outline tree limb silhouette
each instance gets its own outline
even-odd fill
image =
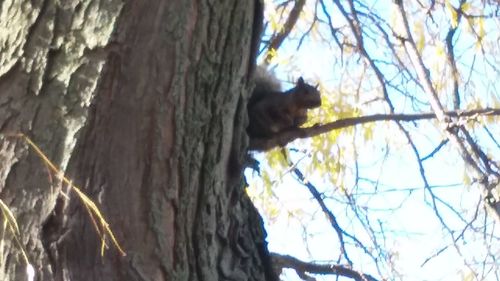
[[[423,120],[436,119],[436,113],[422,113],[420,114],[378,114],[341,119],[321,125],[318,124],[314,126],[305,128],[295,128],[280,133],[271,138],[254,138],[250,140],[249,147],[250,150],[263,151],[279,146],[283,146],[292,141],[299,138],[307,138],[312,137],[335,130],[358,125],[367,123],[383,121],[398,121],[409,122]],[[500,115],[500,109],[496,108],[485,108],[483,109],[475,109],[467,111],[449,111],[445,112],[445,115],[451,118],[472,118],[480,116],[495,116]]]

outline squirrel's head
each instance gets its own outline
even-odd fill
[[[308,108],[313,108],[321,106],[321,97],[318,88],[319,85],[313,86],[309,84],[305,83],[302,77],[300,77],[297,81],[295,89],[295,92],[300,101],[300,103],[304,106]]]

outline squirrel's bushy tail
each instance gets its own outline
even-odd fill
[[[279,80],[272,73],[267,70],[265,66],[261,65],[257,66],[254,74],[254,78],[255,86],[247,106],[251,106],[261,99],[266,95],[271,92],[281,92],[281,84]]]

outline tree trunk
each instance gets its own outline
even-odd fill
[[[28,1],[3,1],[0,8],[0,65],[0,198],[13,211],[20,228],[20,236],[13,235],[4,227],[0,251],[1,280],[26,280],[26,262],[16,241],[18,236],[36,273],[35,280],[273,280],[261,219],[244,192],[240,160],[246,152],[246,119],[245,102],[248,91],[248,74],[253,65],[252,47],[260,22],[261,5],[259,1],[132,1],[128,2]],[[49,172],[50,168],[19,133],[27,134],[57,166],[98,205],[128,255],[122,257],[107,237],[106,242],[110,249],[101,255],[101,240],[87,210],[67,185],[62,184],[60,175]]]

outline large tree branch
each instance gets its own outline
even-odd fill
[[[421,120],[436,119],[436,113],[422,113],[420,114],[378,114],[356,117],[342,119],[321,125],[316,125],[312,127],[304,128],[298,128],[285,131],[278,134],[272,138],[254,138],[250,140],[249,149],[251,150],[264,151],[279,146],[283,146],[292,141],[299,138],[307,138],[315,136],[335,130],[358,125],[368,123],[382,121],[400,121],[409,122]],[[477,109],[466,111],[449,111],[443,113],[449,118],[467,118],[479,116],[487,116],[500,115],[500,109],[496,108],[485,108],[483,109]]]
[[[287,255],[282,255],[275,253],[271,253],[271,256],[274,266],[277,267],[277,271],[280,272],[284,268],[290,268],[294,269],[301,278],[305,280],[315,280],[314,278],[308,277],[306,273],[315,274],[320,274],[324,275],[328,274],[346,277],[358,281],[377,281],[377,279],[368,274],[364,274],[345,266],[339,265],[325,264],[321,264],[306,262],[300,260],[291,256]]]

